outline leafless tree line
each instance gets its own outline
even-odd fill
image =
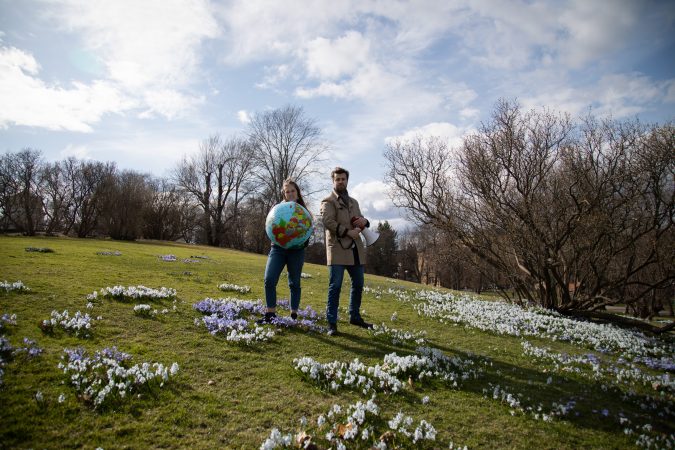
[[[311,186],[311,178],[317,171],[326,147],[321,140],[321,132],[312,119],[306,117],[301,107],[287,107],[255,114],[245,136],[226,139],[213,135],[201,142],[198,151],[185,156],[174,168],[169,178],[159,178],[134,171],[118,169],[115,164],[69,158],[56,162],[45,162],[40,151],[28,148],[0,156],[0,230],[20,232],[29,235],[38,233],[71,235],[79,237],[102,236],[130,240],[141,238],[194,242],[258,252],[263,252],[269,245],[264,230],[265,218],[271,206],[281,200],[281,181],[293,177],[301,186]]]
[[[643,318],[651,317],[665,309],[671,312],[675,289],[675,128],[672,124],[646,125],[636,121],[602,120],[589,116],[575,122],[569,116],[548,111],[524,111],[514,102],[500,101],[490,120],[465,139],[461,148],[451,149],[437,137],[391,142],[384,151],[388,166],[387,181],[392,188],[393,202],[407,210],[411,219],[442,234],[442,240],[435,245],[437,255],[447,252],[445,261],[472,262],[471,275],[480,274],[479,285],[490,284],[509,300],[532,304],[570,314],[605,318],[605,307],[624,304],[627,312]]]

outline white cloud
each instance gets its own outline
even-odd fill
[[[664,99],[665,102],[670,103],[675,103],[675,79],[671,79],[666,82],[667,86],[668,86],[667,91],[666,97]]]
[[[650,104],[667,100],[669,90],[675,82],[675,78],[665,81],[655,81],[643,74],[618,74],[616,75],[608,75],[601,78],[597,86],[596,97],[600,106],[600,114],[612,114],[618,117],[625,117],[643,111]]]
[[[290,72],[290,65],[286,64],[283,64],[275,66],[264,66],[265,75],[262,82],[256,83],[256,87],[263,89],[272,88],[287,78]]]
[[[370,60],[369,51],[370,42],[361,33],[352,30],[347,32],[342,36],[334,40],[319,37],[309,42],[307,46],[305,62],[309,77],[332,80],[351,75]]]
[[[650,39],[645,37],[657,33],[638,19],[648,14],[663,15],[670,8],[665,5],[645,4],[624,0],[613,2],[610,9],[605,2],[590,2],[583,0],[573,0],[566,2],[535,2],[491,0],[479,0],[467,3],[464,8],[458,4],[450,14],[452,21],[445,28],[439,25],[433,37],[453,35],[456,39],[457,54],[480,65],[490,68],[519,71],[529,71],[535,67],[552,66],[564,71],[611,58],[619,51],[638,42],[649,45]],[[662,19],[662,27],[669,27],[668,19]]]
[[[144,104],[147,105],[147,109],[139,114],[139,118],[147,118],[159,115],[166,117],[168,119],[187,115],[195,109],[199,105],[204,103],[205,99],[203,96],[198,97],[184,94],[176,90],[170,89],[151,89],[143,93]]]
[[[104,0],[54,0],[47,3],[51,8],[44,15],[54,20],[63,29],[80,33],[85,46],[102,60],[110,80],[116,83],[128,94],[143,102],[147,108],[143,116],[159,113],[169,118],[176,116],[178,111],[191,108],[202,100],[184,91],[199,78],[200,45],[203,40],[218,37],[219,28],[207,1],[169,0],[138,1],[130,0],[109,2]]]
[[[389,196],[389,187],[384,183],[380,181],[369,181],[360,183],[349,189],[350,195],[356,199],[359,203],[362,214],[371,222],[371,229],[375,230],[379,223],[386,221],[396,230],[400,232],[415,225],[411,221],[404,217],[405,211],[394,206]]]
[[[310,0],[299,2],[273,2],[249,0],[236,0],[232,2],[218,4],[214,6],[217,15],[223,22],[225,26],[227,53],[223,60],[226,64],[235,65],[258,60],[283,56],[297,56],[297,50],[303,48],[304,44],[317,37],[317,31],[326,36],[330,36],[339,30],[339,21],[354,14],[350,2],[346,1],[326,2],[322,0]]]
[[[35,76],[39,74],[40,66],[32,55],[14,47],[0,47],[0,123],[0,127],[5,128],[11,125],[41,127],[53,130],[66,130],[84,132],[92,131],[91,125],[99,121],[106,113],[121,113],[133,107],[134,102],[121,93],[114,84],[104,81],[95,81],[89,85],[74,81],[69,89],[55,84],[50,86]]]
[[[545,107],[550,107],[556,110],[567,112],[575,116],[584,114],[591,109],[594,114],[601,116],[612,116],[616,118],[623,118],[632,116],[655,107],[661,104],[673,103],[675,99],[672,95],[675,78],[661,81],[656,81],[646,75],[638,73],[630,74],[609,74],[602,77],[596,82],[577,87],[572,87],[563,82],[548,86],[539,93],[522,99],[521,104],[527,109]]]
[[[0,47],[0,68],[5,76],[9,76],[12,71],[15,75],[22,71],[31,75],[35,75],[40,71],[40,66],[32,55],[14,47],[4,47]]]
[[[464,108],[460,110],[460,116],[462,119],[469,120],[473,120],[479,117],[480,112],[478,109],[472,108]]]
[[[247,125],[251,122],[251,115],[248,111],[244,110],[237,111],[237,115],[239,120],[242,124]]]
[[[429,137],[438,137],[447,142],[450,149],[456,149],[461,147],[463,143],[463,139],[466,135],[475,131],[473,128],[459,127],[453,124],[445,122],[433,122],[420,127],[413,128],[400,135],[385,138],[385,142],[389,143],[395,140],[409,141],[418,136]]]
[[[89,156],[98,161],[115,161],[120,168],[148,171],[157,176],[167,175],[184,156],[198,151],[200,138],[187,137],[180,134],[165,133],[159,134],[140,131],[132,135],[116,138],[101,139],[89,142],[87,146]]]
[[[68,144],[64,149],[60,151],[59,155],[60,159],[66,159],[64,158],[74,157],[78,159],[91,159],[89,150],[86,145],[80,145]]]
[[[359,203],[360,208],[363,215],[370,220],[380,219],[385,220],[389,218],[398,217],[398,212],[388,195],[389,188],[386,184],[380,181],[369,181],[359,183],[354,186],[349,188],[350,196],[354,197]]]
[[[636,19],[639,15],[639,3],[627,1],[618,1],[613,3],[611,8],[601,2],[590,2],[582,0],[572,0],[557,19],[565,38],[558,41],[561,64],[577,67],[600,56],[609,54],[626,44],[628,36],[634,35],[633,30],[636,25]]]
[[[104,0],[58,0],[50,3],[59,6],[50,12],[67,29],[82,32],[85,45],[99,54],[105,62],[111,78],[131,88],[140,88],[158,83],[163,87],[188,84],[195,74],[199,60],[199,46],[202,40],[218,36],[219,30],[208,3],[202,0],[193,1],[183,0],[151,0],[140,2],[133,0],[123,0],[112,2]]]
[[[441,84],[441,88],[444,94],[447,103],[446,108],[457,108],[466,107],[479,97],[475,90],[471,88],[464,82],[456,82],[446,81]]]

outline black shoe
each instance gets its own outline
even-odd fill
[[[297,320],[297,313],[293,312],[292,312],[290,316],[292,318],[290,319]]]
[[[266,312],[263,318],[260,319],[255,322],[259,325],[261,325],[270,324],[275,317],[276,319],[276,313],[270,312]]]
[[[353,325],[361,327],[367,329],[371,329],[373,328],[373,324],[364,321],[363,318],[360,317],[355,319],[350,319],[350,324]]]
[[[327,333],[329,336],[333,336],[337,334],[337,324],[335,323],[329,323],[328,325],[328,329],[329,328]]]

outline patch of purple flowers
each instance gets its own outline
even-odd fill
[[[5,336],[0,336],[0,360],[6,357],[10,357],[13,351],[14,350],[9,341]]]
[[[206,316],[201,319],[195,319],[195,325],[199,326],[203,324],[212,335],[220,334],[227,335],[234,331],[247,333],[251,324],[257,329],[259,325],[252,323],[259,317],[264,316],[265,308],[260,300],[254,301],[231,298],[217,299],[207,298],[194,304],[193,308]],[[298,319],[293,319],[288,316],[278,316],[272,320],[271,324],[279,328],[300,328],[320,332],[325,332],[324,328],[316,324],[319,315],[308,305],[306,308],[297,311]],[[277,304],[281,308],[289,309],[289,300],[282,300]]]
[[[7,325],[17,325],[16,318],[16,314],[3,314],[0,318],[0,330],[3,330],[6,326]]]
[[[300,311],[298,311],[298,319],[293,319],[289,316],[277,316],[271,320],[271,324],[272,324],[278,327],[291,328],[301,328],[318,332],[322,333],[326,331],[325,327],[316,324],[315,320],[300,318]]]
[[[25,352],[28,356],[32,358],[41,355],[44,349],[38,347],[36,341],[32,340],[28,338],[24,337],[23,342],[25,347],[19,347],[15,349],[14,354],[19,354]]]
[[[231,329],[242,330],[248,327],[248,321],[242,318],[236,319],[232,319],[221,317],[216,314],[213,314],[208,316],[203,317],[202,321],[210,333],[214,335],[218,333],[227,334]]]
[[[297,313],[298,317],[313,321],[318,320],[319,316],[317,312],[309,305],[302,309],[298,309]],[[278,307],[288,310],[290,310],[290,300],[283,299],[278,301]]]
[[[633,362],[641,363],[652,369],[657,370],[661,370],[671,372],[675,371],[675,359],[667,357],[656,358],[654,357],[636,357]]]
[[[246,311],[251,314],[255,314],[260,315],[264,314],[265,309],[260,301],[255,302],[247,300],[240,300],[232,298],[218,299],[207,298],[194,304],[193,308],[203,314],[217,315],[220,317],[228,319],[234,319],[238,317],[242,311]]]
[[[100,352],[103,356],[107,358],[112,359],[120,363],[131,360],[132,359],[132,355],[118,350],[116,346],[114,346],[109,348],[105,348]]]

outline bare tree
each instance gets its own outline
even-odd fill
[[[322,157],[326,150],[326,146],[321,140],[321,131],[316,125],[314,120],[306,117],[302,108],[293,106],[287,106],[282,108],[255,114],[249,126],[249,135],[253,148],[253,154],[257,169],[257,177],[260,185],[264,187],[263,191],[269,196],[272,204],[282,200],[281,185],[286,178],[292,178],[305,189],[305,193],[309,195],[308,182],[310,175],[318,173],[318,163],[322,162]]]
[[[247,198],[245,204],[244,208],[242,208],[241,221],[247,225],[242,228],[243,249],[250,252],[259,253],[263,253],[269,250],[269,241],[265,231],[265,222],[269,209],[269,199],[260,194],[256,194]]]
[[[64,168],[62,162],[54,162],[45,166],[42,172],[43,184],[44,213],[46,218],[45,232],[49,235],[64,230],[66,217],[72,197],[67,185]]]
[[[490,122],[483,125],[477,133],[465,139],[460,160],[453,164],[446,149],[434,141],[390,144],[385,153],[389,168],[387,180],[399,196],[399,202],[418,223],[427,223],[446,231],[499,276],[508,280],[508,286],[503,286],[502,295],[519,302],[534,303],[563,312],[596,311],[613,304],[646,305],[646,300],[671,289],[675,273],[673,240],[673,169],[675,162],[672,124],[661,127],[646,127],[635,122],[596,121],[590,117],[578,128],[568,117],[544,111],[523,113],[517,104],[500,101]]]
[[[217,134],[201,142],[199,148],[199,152],[195,155],[188,157],[184,157],[175,170],[173,177],[177,186],[193,196],[203,210],[202,221],[202,225],[207,245],[214,245],[213,229],[211,223],[211,212],[213,184],[213,180],[216,169],[216,155],[221,144],[220,138]]]
[[[223,146],[223,151],[226,156],[225,174],[228,181],[228,188],[230,192],[228,204],[225,212],[226,216],[224,234],[224,240],[227,245],[235,248],[242,249],[244,244],[244,228],[249,225],[242,219],[241,209],[244,200],[255,191],[253,182],[255,162],[253,158],[253,148],[250,141],[238,138],[234,138],[227,141]]]
[[[253,161],[249,144],[244,140],[233,138],[223,143],[219,135],[214,135],[203,141],[197,154],[191,157],[183,159],[174,172],[174,179],[177,186],[192,196],[203,210],[203,227],[207,244],[217,246],[221,245],[230,222],[238,217],[239,205],[247,195],[246,182],[252,175],[252,169]]]
[[[7,153],[0,158],[0,206],[2,230],[7,231],[17,228],[15,217],[16,217],[17,204],[16,200],[19,190],[19,186],[14,175],[12,157],[11,153]]]
[[[43,222],[41,190],[43,181],[41,174],[44,164],[40,150],[25,148],[19,152],[5,154],[0,163],[0,183],[2,207],[4,219],[21,231],[30,236],[34,235]]]
[[[197,205],[192,202],[185,192],[181,190],[166,179],[149,179],[149,186],[152,196],[150,202],[145,209],[143,228],[143,236],[148,239],[167,240],[176,240],[182,238],[187,242],[193,242],[194,227],[197,219]]]
[[[134,240],[140,237],[142,233],[145,210],[152,202],[152,192],[148,180],[148,175],[126,170],[112,176],[104,196],[104,207],[101,216],[101,220],[105,233],[114,239],[127,240]]]
[[[116,173],[115,163],[104,163],[93,161],[80,161],[70,158],[64,161],[65,176],[67,183],[67,188],[72,196],[66,220],[65,232],[69,233],[72,229],[78,237],[87,237],[96,231],[102,213],[105,206],[105,193],[112,180],[112,176]]]

